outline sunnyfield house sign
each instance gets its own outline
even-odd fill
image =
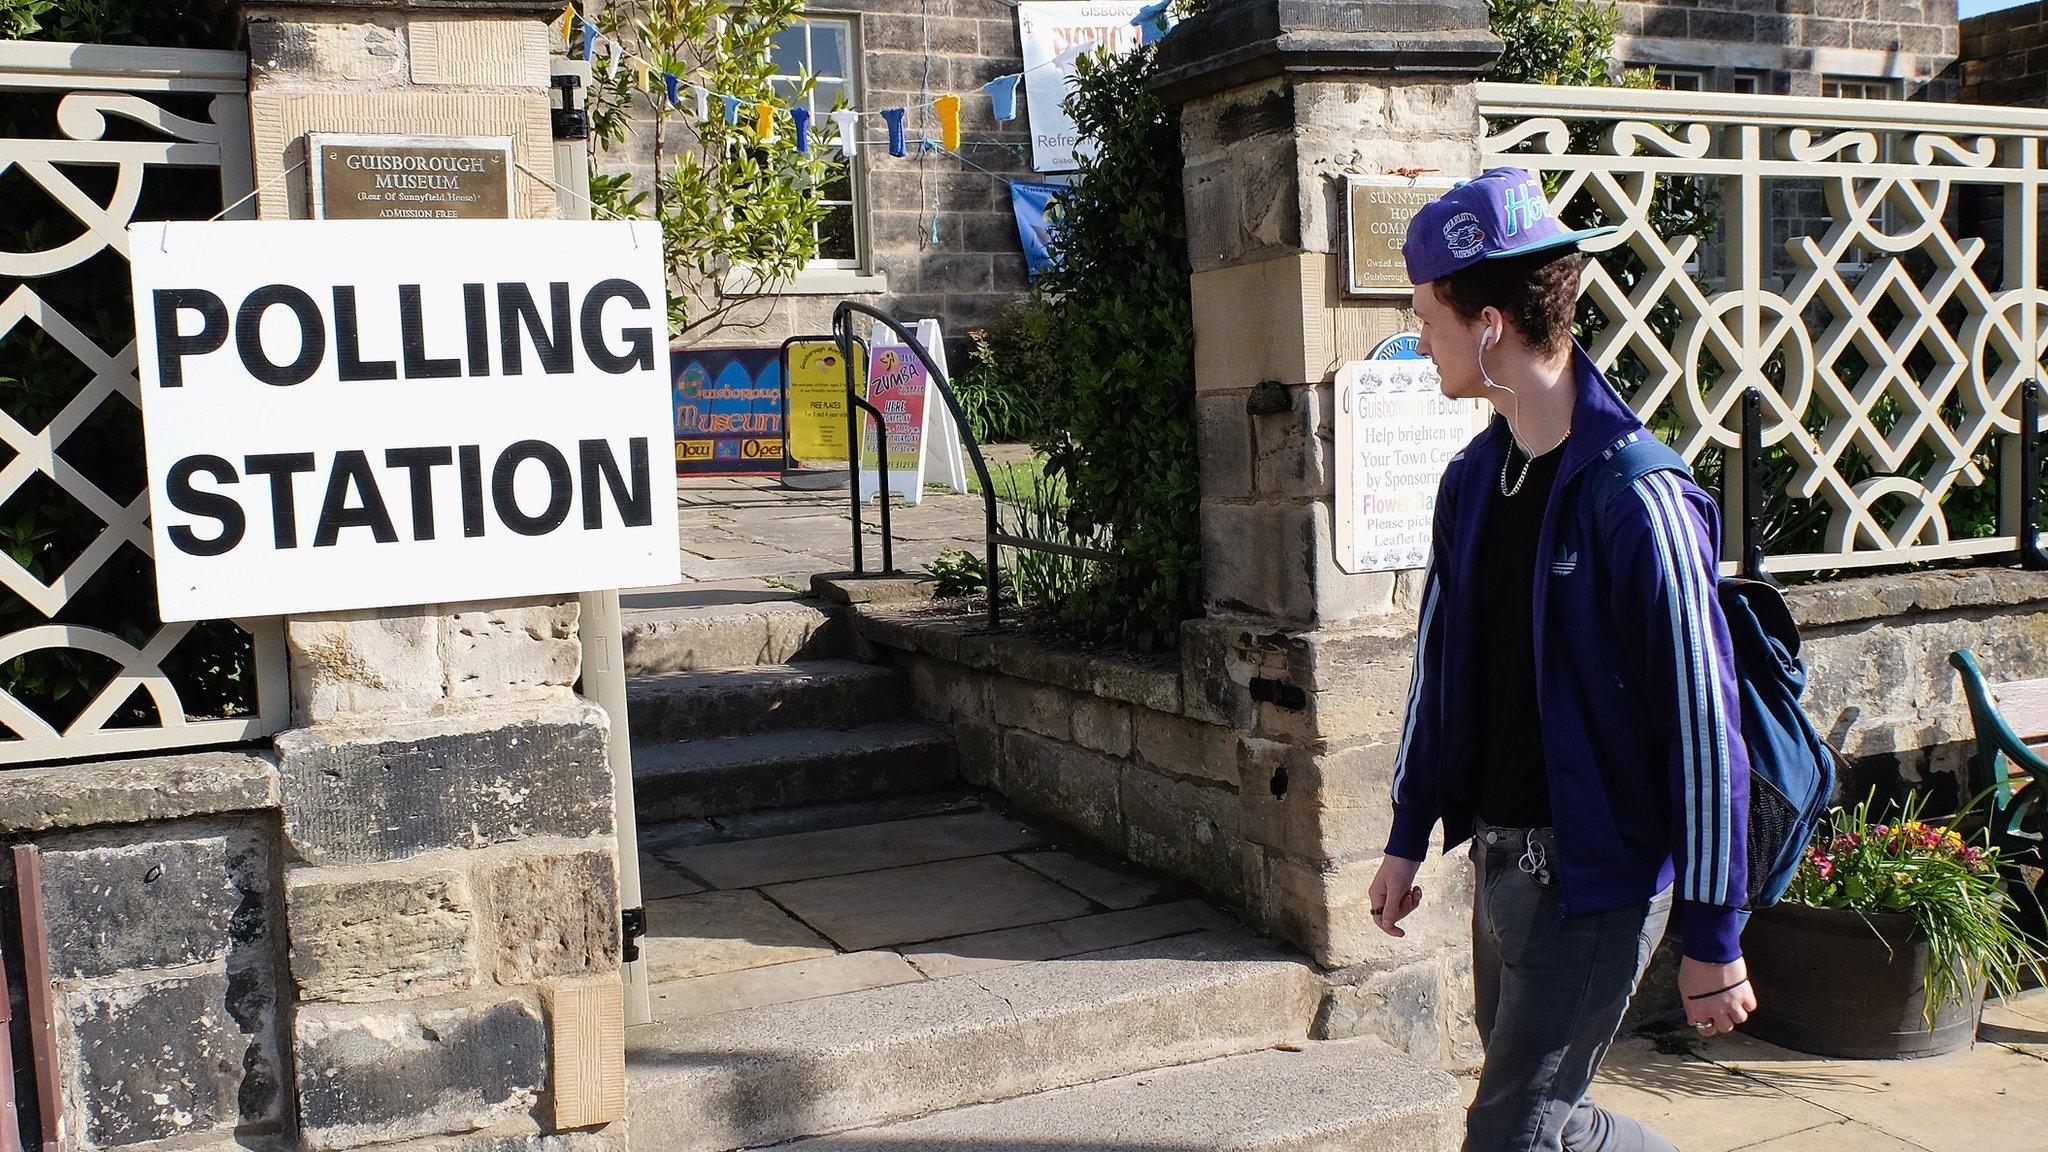
[[[408,136],[362,136],[313,133],[307,142],[311,153],[313,216],[325,220],[396,219],[482,220],[512,217],[511,138]]]
[[[1455,185],[1452,180],[1393,176],[1350,176],[1345,179],[1344,198],[1346,293],[1354,296],[1405,295],[1413,289],[1407,277],[1402,251],[1409,221],[1422,206]]]
[[[665,279],[653,222],[506,221],[254,221],[135,223],[130,240],[150,516],[162,620],[175,621],[428,604],[674,583],[679,563],[667,357]]]

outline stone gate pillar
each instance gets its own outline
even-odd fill
[[[589,1152],[625,1147],[617,845],[605,713],[578,697],[578,602],[574,596],[300,616],[287,621],[295,726],[274,740],[283,836],[284,921],[289,943],[289,1072],[299,1134],[306,1148]],[[245,7],[258,216],[269,220],[309,216],[308,133],[512,138],[514,215],[555,217],[548,56],[558,3],[497,0],[350,5],[282,2]]]
[[[1421,873],[1426,899],[1405,940],[1386,938],[1371,925],[1365,893],[1387,835],[1389,786],[1407,686],[1421,573],[1347,574],[1336,565],[1333,543],[1333,373],[1342,362],[1365,357],[1379,339],[1414,325],[1405,298],[1345,299],[1339,241],[1342,176],[1418,168],[1460,178],[1479,170],[1476,80],[1499,54],[1482,0],[1223,0],[1175,30],[1161,45],[1158,89],[1180,113],[1193,297],[1206,618],[1187,625],[1184,642],[1189,707],[1244,734],[1244,864],[1248,903],[1268,929],[1302,944],[1325,966],[1355,969],[1354,1016],[1325,1026],[1376,1030],[1419,1054],[1451,1056],[1464,1029],[1441,1006],[1467,1002],[1469,868],[1463,858],[1432,860]]]

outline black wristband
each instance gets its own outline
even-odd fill
[[[1747,977],[1716,991],[1685,997],[1689,1001],[1695,1001],[1707,999],[1726,993],[1749,982]]]

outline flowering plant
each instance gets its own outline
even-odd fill
[[[1970,1001],[1987,984],[2002,997],[2017,992],[2022,976],[2031,971],[2039,978],[2044,957],[2013,922],[2013,900],[2001,882],[1998,850],[1988,846],[1988,836],[1974,843],[1955,830],[1922,820],[1926,798],[1915,797],[1886,819],[1873,823],[1870,799],[1851,809],[1833,809],[1808,848],[1783,900],[1801,906],[1910,915],[1929,945],[1926,1008],[1929,1024],[1949,1003]]]

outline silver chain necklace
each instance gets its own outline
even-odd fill
[[[1536,457],[1523,450],[1524,462],[1511,487],[1508,480],[1509,465],[1515,452],[1520,446],[1511,438],[1510,449],[1504,456],[1499,479],[1500,493],[1505,498],[1512,498],[1521,490],[1532,468]],[[1564,437],[1551,451],[1556,451],[1569,437],[1570,433],[1568,429]]]

